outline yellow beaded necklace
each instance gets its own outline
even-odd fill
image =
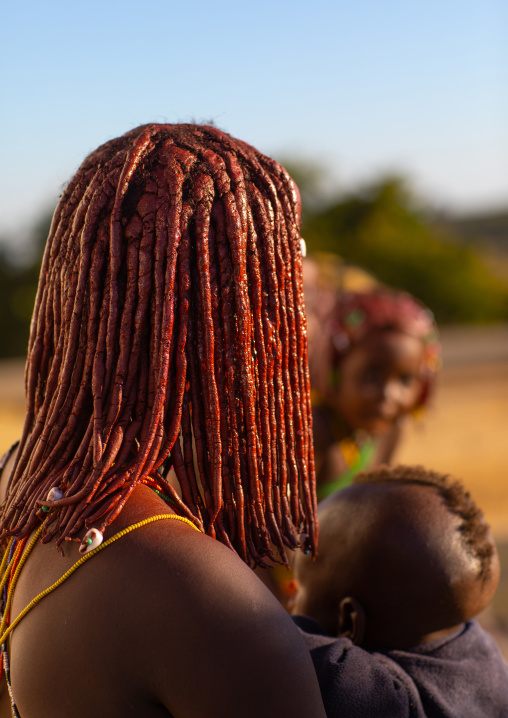
[[[153,522],[165,519],[182,521],[198,531],[200,530],[187,518],[173,514],[162,514],[153,516],[131,525],[115,534],[95,548],[91,550],[82,557],[52,585],[37,595],[14,620],[11,625],[7,626],[14,590],[22,568],[42,531],[42,525],[36,532],[20,556],[21,544],[17,546],[10,562],[8,558],[15,538],[11,538],[4,554],[0,568],[0,593],[8,580],[13,567],[16,567],[8,588],[0,629],[0,646],[2,646],[10,633],[39,601],[57,588],[75,571],[88,560],[102,550],[130,532]]]

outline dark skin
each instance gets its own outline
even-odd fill
[[[380,443],[372,466],[390,462],[400,441],[408,415],[417,403],[422,389],[422,375],[423,346],[421,340],[399,331],[378,330],[373,332],[363,341],[354,346],[342,360],[338,368],[337,386],[329,388],[324,406],[315,407],[313,411],[315,456],[318,486],[332,482],[345,473],[348,467],[339,447],[339,441],[356,433],[380,437]]]
[[[107,716],[111,718],[147,717],[220,718],[247,716],[325,717],[309,654],[290,618],[247,566],[233,552],[215,540],[178,521],[160,521],[135,531],[95,556],[32,610],[13,632],[10,644],[11,679],[22,718],[38,718]],[[22,573],[14,595],[12,620],[36,595],[55,581],[79,558],[77,542],[66,544],[63,558],[53,545],[36,545]],[[107,530],[105,538],[142,519],[171,511],[152,490],[142,485],[135,490],[117,520]],[[0,717],[11,716],[7,692],[2,681]],[[1,490],[10,466],[5,467]]]
[[[434,487],[391,482],[351,485],[323,502],[320,507],[320,551],[315,563],[300,553],[296,557],[295,572],[299,586],[292,607],[293,612],[310,616],[320,623],[329,636],[348,636],[355,644],[370,649],[407,649],[447,635],[485,609],[493,597],[499,578],[499,560],[494,549],[490,575],[485,581],[478,578],[478,562],[464,547],[456,530],[460,520],[449,513]]]

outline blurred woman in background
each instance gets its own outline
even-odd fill
[[[406,421],[425,407],[433,390],[440,363],[440,347],[437,330],[432,313],[417,300],[407,293],[380,287],[375,287],[363,292],[339,292],[326,310],[316,317],[317,309],[311,299],[308,303],[309,329],[309,359],[310,363],[318,500],[349,484],[358,471],[383,463],[390,463],[401,438]]]

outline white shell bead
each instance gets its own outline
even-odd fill
[[[79,550],[80,554],[85,554],[100,546],[103,540],[103,535],[98,529],[92,528],[85,535],[80,545]]]
[[[300,245],[301,253],[302,257],[306,257],[307,253],[306,241],[302,238],[300,238]]]
[[[49,492],[46,499],[49,502],[59,501],[63,496],[63,492],[57,487],[53,487]]]

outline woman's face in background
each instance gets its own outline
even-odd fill
[[[373,333],[359,344],[355,345],[339,364],[338,389],[332,394],[332,403],[334,408],[342,417],[351,430],[363,429],[371,434],[381,434],[389,431],[395,421],[401,416],[411,411],[416,405],[422,390],[422,377],[423,345],[420,339],[398,331],[382,330]]]

